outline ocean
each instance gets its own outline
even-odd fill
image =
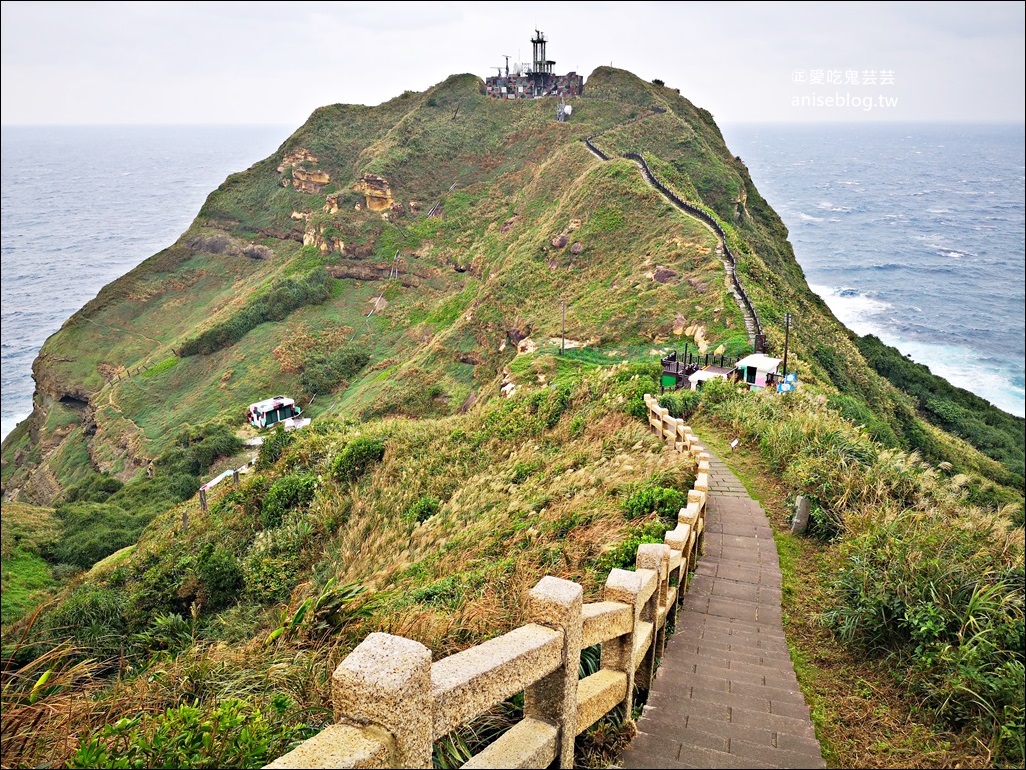
[[[3,438],[31,412],[34,386],[30,368],[44,341],[104,286],[174,242],[193,220],[207,196],[229,176],[274,153],[295,128],[291,126],[119,126],[3,127],[0,197],[2,204],[2,280],[0,284],[0,378],[3,384],[0,411]]]
[[[1014,414],[1024,415],[1024,172],[1023,127],[867,124],[774,125],[728,124],[721,127],[730,149],[745,161],[760,192],[783,218],[808,281],[847,326],[860,334],[874,333],[942,376]],[[206,196],[228,176],[272,154],[293,130],[285,126],[2,127],[2,313],[0,358],[3,438],[32,410],[31,364],[44,341],[104,286],[177,239],[195,217]]]
[[[1026,183],[1024,179],[1024,125],[867,124],[808,125],[750,124],[723,127],[728,146],[748,167],[757,188],[787,225],[791,242],[811,288],[825,300],[838,319],[859,335],[873,334],[957,386],[971,391],[1018,417],[1026,413],[1024,290],[1026,283]]]

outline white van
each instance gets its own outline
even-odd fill
[[[292,430],[305,427],[311,423],[310,418],[301,418],[302,410],[296,405],[294,400],[283,395],[279,395],[250,405],[248,411],[248,422],[258,429],[269,428],[281,423],[285,430]]]

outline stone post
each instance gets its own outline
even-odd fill
[[[659,610],[664,609],[668,616],[671,611],[668,603],[670,546],[663,544],[641,544],[638,548],[636,563],[637,570],[646,569],[655,571],[658,576],[658,587],[655,593],[655,610],[653,619],[655,623],[652,648],[648,657],[648,662],[651,666],[651,671],[648,678],[654,675],[657,658],[661,658],[665,646],[666,634],[665,616],[662,626],[658,622]]]
[[[396,748],[394,766],[412,768],[432,768],[432,748],[433,700],[431,686],[431,651],[422,644],[401,637],[376,632],[371,634],[338,665],[332,676],[332,693],[336,721],[359,726],[370,724],[382,728],[393,736]]]
[[[532,622],[552,628],[563,632],[563,665],[525,690],[524,717],[542,719],[556,725],[559,730],[558,762],[560,768],[572,769],[574,760],[574,742],[577,732],[577,697],[578,675],[583,634],[583,588],[579,584],[550,576],[544,576],[530,592],[528,602],[528,619]]]
[[[810,514],[810,504],[807,498],[800,494],[796,499],[795,512],[793,521],[790,530],[792,534],[799,534],[805,532],[808,526]]]
[[[633,695],[635,680],[635,670],[633,664],[633,653],[642,607],[640,603],[640,595],[643,582],[642,577],[637,572],[613,568],[610,572],[603,591],[603,600],[620,602],[629,605],[632,610],[632,624],[630,632],[602,644],[601,653],[601,668],[624,672],[626,676],[626,695],[622,704],[625,722],[633,725]]]

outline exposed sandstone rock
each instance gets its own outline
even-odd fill
[[[581,253],[584,248],[582,243],[578,241],[572,245],[570,250],[572,254],[577,255]]]
[[[341,237],[334,235],[326,235],[327,226],[322,224],[317,226],[308,226],[303,236],[303,246],[311,245],[315,246],[323,253],[328,253],[332,252],[345,253],[345,245]]]
[[[297,168],[293,168],[293,186],[300,191],[312,194],[318,194],[330,183],[331,179],[329,174],[323,171]]]
[[[339,194],[330,194],[326,196],[326,201],[322,211],[325,213],[337,213],[339,209],[338,202]]]
[[[560,249],[564,248],[568,244],[569,240],[568,236],[564,234],[560,234],[552,239],[551,243],[553,247]]]
[[[304,148],[300,147],[293,150],[286,152],[281,163],[277,168],[278,173],[285,173],[288,168],[293,168],[305,163],[316,164],[318,161],[317,157]]]
[[[366,207],[371,211],[379,212],[389,210],[393,202],[392,192],[388,180],[377,175],[368,173],[363,175],[352,187],[355,191],[365,196]]]

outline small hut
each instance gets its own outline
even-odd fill
[[[750,389],[762,389],[768,387],[775,388],[776,384],[782,377],[780,369],[783,360],[760,353],[756,353],[745,357],[737,362],[734,372],[737,380],[746,383]]]

